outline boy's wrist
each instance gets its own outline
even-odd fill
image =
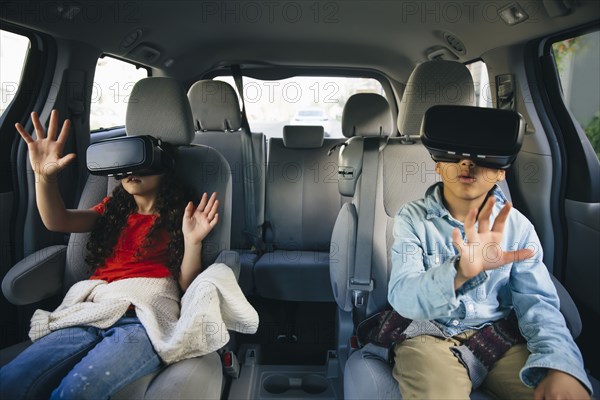
[[[455,260],[453,264],[454,267],[456,271],[455,279],[454,280],[455,286],[455,290],[459,288],[471,278],[469,278],[464,275],[460,266],[461,256],[460,258],[460,254]]]

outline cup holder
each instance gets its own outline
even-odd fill
[[[266,392],[273,394],[283,394],[289,390],[296,389],[311,395],[316,395],[325,392],[328,388],[328,380],[322,376],[314,374],[300,376],[298,377],[289,377],[285,375],[276,374],[268,376],[263,382],[263,387]]]
[[[268,377],[268,378],[264,380],[263,385],[264,389],[268,392],[274,394],[280,394],[285,392],[290,389],[291,385],[288,377],[283,375],[272,375]]]
[[[302,378],[302,390],[310,394],[318,394],[322,393],[326,391],[328,387],[328,383],[327,379],[319,375],[308,375]]]

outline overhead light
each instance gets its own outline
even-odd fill
[[[517,2],[514,2],[498,10],[499,15],[505,23],[511,26],[522,22],[528,19],[529,15],[525,11]]]
[[[71,2],[69,3],[63,3],[58,5],[56,9],[58,13],[61,17],[65,19],[72,20],[81,12],[81,6],[77,3]]]

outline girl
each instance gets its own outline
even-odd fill
[[[35,141],[18,122],[16,128],[28,146],[31,164],[35,174],[36,200],[42,221],[49,230],[70,233],[91,231],[86,260],[94,272],[87,282],[122,282],[126,279],[145,278],[160,278],[144,280],[168,285],[171,295],[176,281],[183,292],[200,272],[202,242],[218,222],[218,201],[214,192],[209,199],[205,192],[196,208],[191,201],[185,204],[189,194],[176,180],[171,170],[161,175],[139,176],[133,175],[123,178],[112,194],[90,210],[74,210],[66,209],[57,185],[57,174],[75,158],[75,154],[62,155],[70,127],[70,121],[66,119],[58,136],[58,111],[52,110],[47,136],[36,113],[31,114],[37,137]],[[104,399],[129,383],[160,368],[162,363],[136,313],[136,307],[130,306],[114,324],[105,329],[89,326],[76,326],[55,330],[35,342],[15,359],[0,370],[1,398],[48,398],[48,391],[55,387],[50,398]],[[151,304],[165,312],[173,311],[172,306],[159,304]],[[138,313],[147,311],[138,308]]]

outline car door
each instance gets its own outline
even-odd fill
[[[597,25],[542,40],[540,44],[541,56],[538,60],[542,79],[537,81],[545,108],[549,117],[547,121],[555,135],[560,153],[557,161],[559,177],[559,198],[560,231],[558,235],[565,245],[561,260],[555,263],[555,273],[571,294],[581,314],[584,328],[583,333],[578,341],[588,368],[597,379],[600,374],[600,363],[595,355],[600,354],[600,347],[591,328],[594,322],[600,319],[600,166],[598,158],[600,154],[600,33]]]

